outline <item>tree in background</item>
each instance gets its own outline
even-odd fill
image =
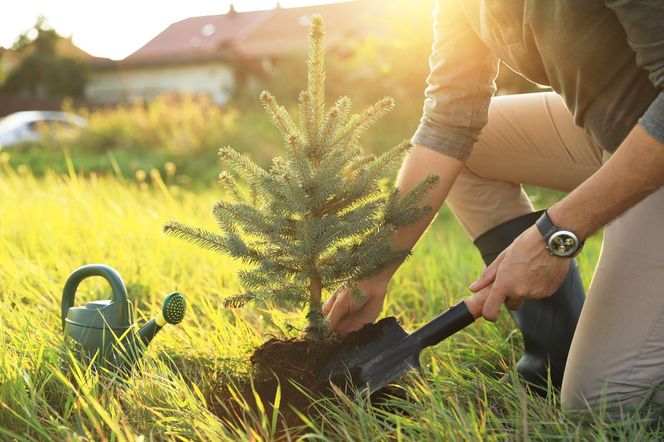
[[[19,36],[12,48],[19,55],[19,62],[6,76],[4,83],[0,87],[0,92],[10,95],[27,96],[44,98],[83,97],[88,75],[87,64],[83,58],[83,52],[75,48],[70,42],[48,26],[44,18],[40,17],[33,28]]]
[[[7,75],[9,64],[8,60],[5,59],[8,58],[7,52],[8,53],[9,51],[4,48],[0,46],[0,85],[1,85],[5,82]]]
[[[410,251],[391,249],[393,231],[420,220],[431,208],[419,206],[421,199],[437,181],[438,177],[430,176],[402,196],[396,188],[387,193],[381,189],[380,181],[402,158],[412,145],[407,140],[377,157],[365,154],[359,143],[360,135],[394,107],[393,98],[385,97],[358,114],[350,115],[350,98],[343,96],[326,112],[325,107],[324,31],[321,16],[313,16],[311,21],[307,88],[299,94],[299,125],[268,91],[261,94],[261,102],[286,141],[287,158],[274,158],[270,168],[264,169],[230,147],[222,148],[219,154],[230,170],[220,175],[220,181],[229,191],[231,201],[220,201],[214,207],[214,214],[223,235],[173,222],[163,227],[167,234],[185,239],[200,246],[226,254],[249,265],[239,276],[245,292],[225,300],[225,305],[236,307],[252,301],[273,301],[308,308],[305,338],[319,339],[329,334],[329,328],[322,311],[323,295],[344,286],[352,290],[354,282],[374,275],[395,261],[405,259]],[[248,190],[241,188],[236,181],[239,176],[248,186]]]

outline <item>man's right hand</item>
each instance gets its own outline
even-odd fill
[[[376,319],[382,310],[383,304],[390,278],[381,276],[358,282],[353,288],[339,289],[328,299],[323,308],[323,313],[327,316],[331,328],[342,336],[352,331],[358,330],[366,324],[371,323]],[[361,292],[359,295],[353,293],[355,288]]]

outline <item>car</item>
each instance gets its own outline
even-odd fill
[[[0,149],[11,147],[27,142],[33,142],[38,141],[45,133],[50,133],[66,129],[79,129],[86,126],[86,120],[82,117],[71,113],[58,111],[19,111],[0,119]]]

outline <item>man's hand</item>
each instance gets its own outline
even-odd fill
[[[441,206],[456,178],[463,168],[464,163],[457,159],[447,156],[429,148],[416,144],[410,151],[404,160],[398,176],[396,185],[404,195],[426,177],[431,174],[440,176],[440,181],[420,202],[432,208],[431,213],[416,223],[402,228],[394,235],[391,246],[393,250],[411,250]],[[397,263],[385,269],[379,276],[356,283],[363,295],[359,297],[355,296],[348,290],[337,291],[326,303],[322,312],[327,315],[331,328],[343,335],[360,328],[365,324],[373,322],[380,313],[389,281],[400,265]]]
[[[340,289],[331,296],[325,304],[323,308],[323,312],[328,318],[331,328],[342,335],[359,329],[365,325],[372,322],[377,318],[381,311],[389,282],[389,278],[381,277],[377,277],[357,283],[355,287],[362,293],[358,294],[353,294],[353,289]]]
[[[488,266],[478,280],[470,286],[470,290],[475,293],[466,302],[469,309],[476,318],[482,316],[488,320],[493,321],[497,319],[501,304],[505,303],[510,310],[517,310],[526,300],[543,298],[551,295],[559,288],[569,269],[571,258],[562,258],[550,255],[546,249],[544,239],[534,225],[523,233]]]
[[[664,185],[664,144],[637,124],[610,159],[594,174],[568,195],[549,209],[548,213],[555,225],[571,230],[581,238],[586,238],[626,210]],[[532,227],[516,239],[486,270],[480,279],[469,288],[476,293],[466,300],[469,309],[475,317],[483,316],[490,321],[497,318],[500,304],[506,301],[508,308],[517,308],[524,300],[541,298],[551,295],[561,283],[569,268],[570,259],[550,256],[544,247],[544,242],[536,227]]]

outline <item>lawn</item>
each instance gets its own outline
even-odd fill
[[[389,408],[373,406],[365,399],[344,397],[320,402],[321,413],[301,410],[302,425],[286,429],[272,413],[248,412],[242,424],[228,422],[209,411],[213,389],[239,373],[251,374],[246,359],[253,348],[272,336],[296,336],[302,315],[252,306],[238,311],[222,309],[221,298],[235,293],[237,264],[226,258],[163,235],[160,227],[170,219],[215,229],[210,209],[220,192],[214,186],[194,192],[172,184],[178,180],[154,174],[148,184],[120,176],[90,176],[45,174],[36,178],[27,167],[15,168],[0,163],[0,335],[3,348],[0,369],[0,439],[33,440],[135,440],[139,438],[177,440],[258,440],[284,438],[311,440],[422,440],[603,439],[641,440],[662,438],[664,432],[649,428],[647,420],[629,416],[618,422],[607,422],[602,411],[571,415],[561,413],[555,393],[543,398],[530,396],[520,387],[510,367],[519,356],[520,337],[505,312],[496,324],[480,321],[422,355],[423,376],[411,375],[402,381],[403,395],[390,401]],[[60,300],[63,283],[74,269],[88,263],[108,263],[123,276],[142,323],[157,312],[164,295],[176,290],[187,295],[188,313],[181,325],[169,326],[156,337],[140,365],[125,382],[101,377],[79,366],[66,375],[61,372],[61,355],[66,354],[61,333]],[[397,316],[405,328],[412,330],[465,296],[467,287],[482,270],[481,260],[449,211],[445,208],[392,282],[384,314]],[[593,237],[578,260],[587,286],[599,251],[600,237]],[[104,283],[96,278],[82,283],[77,304],[109,296]],[[559,196],[532,190],[538,206]],[[498,382],[503,373],[511,373],[512,383]]]

